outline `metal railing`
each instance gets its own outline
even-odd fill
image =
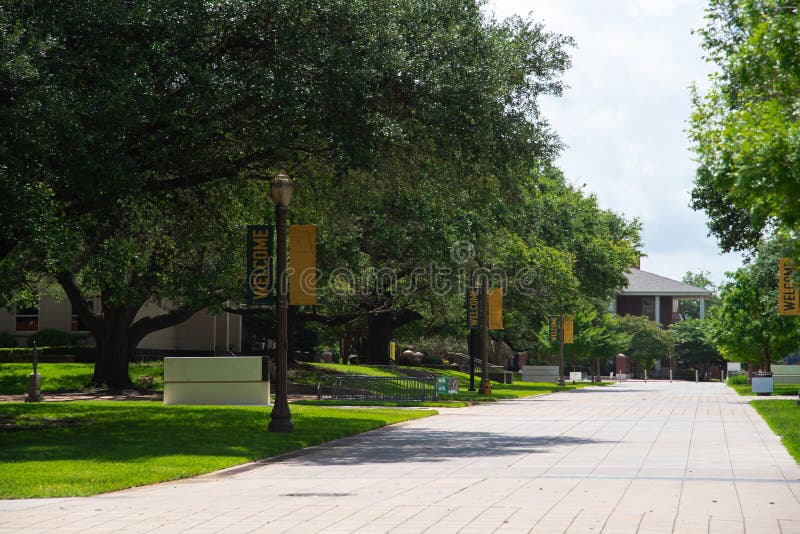
[[[381,377],[358,375],[342,375],[329,378],[318,385],[318,399],[345,400],[405,400],[416,401],[433,400],[437,398],[434,378],[408,377]]]

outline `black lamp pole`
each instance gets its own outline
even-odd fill
[[[288,402],[287,393],[287,358],[288,336],[287,331],[288,315],[287,276],[286,272],[287,264],[286,235],[288,207],[291,201],[294,184],[284,171],[280,171],[270,182],[271,196],[275,205],[276,217],[277,251],[277,344],[276,352],[277,366],[275,401],[271,414],[271,419],[267,429],[271,432],[293,432],[294,427]]]

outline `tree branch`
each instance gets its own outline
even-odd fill
[[[182,306],[155,317],[143,317],[133,323],[130,329],[131,339],[140,340],[150,333],[167,328],[183,323],[195,314],[208,306],[210,302],[205,302],[196,306]]]
[[[67,272],[63,272],[56,275],[56,280],[63,288],[72,307],[72,313],[76,315],[89,329],[96,337],[101,335],[103,328],[103,322],[98,315],[89,309],[85,301],[84,297],[75,283],[72,273]]]

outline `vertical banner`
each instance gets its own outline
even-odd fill
[[[564,331],[564,344],[570,344],[574,342],[573,316],[564,316],[564,323],[563,327]]]
[[[559,340],[559,335],[558,331],[559,325],[559,317],[555,315],[549,315],[549,341],[552,343],[557,343]]]
[[[503,330],[503,313],[502,288],[489,288],[488,293],[489,330]]]
[[[392,340],[389,344],[389,357],[392,362],[394,362],[396,358],[396,342]]]
[[[248,225],[247,230],[247,299],[249,305],[274,305],[273,291],[272,260],[273,253],[272,242],[272,228],[266,225]]]
[[[789,258],[779,258],[779,294],[778,311],[779,315],[800,315],[800,293],[794,283],[792,277],[796,270],[794,262]]]
[[[480,330],[482,322],[482,300],[480,297],[480,288],[468,288],[466,292],[465,301],[465,308],[467,324],[467,328],[470,330]]]
[[[317,302],[316,225],[290,225],[289,232],[290,273],[289,280],[289,305],[315,305]]]

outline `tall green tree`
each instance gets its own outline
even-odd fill
[[[778,258],[785,254],[788,243],[784,240],[774,239],[762,244],[753,263],[732,273],[730,282],[723,284],[720,291],[722,303],[711,312],[710,319],[711,337],[717,348],[726,360],[744,362],[768,371],[772,362],[782,359],[800,346],[800,326],[795,317],[778,316]]]
[[[706,95],[694,94],[694,110],[688,130],[699,163],[692,195],[694,208],[705,210],[710,219],[709,227],[724,251],[743,250],[754,252],[762,235],[776,227],[796,239],[789,253],[800,259],[800,243],[796,241],[800,230],[800,186],[800,118],[797,113],[800,90],[800,18],[797,4],[780,0],[710,0],[706,13],[706,26],[699,31],[708,59],[717,69],[711,78],[711,87]]]
[[[560,93],[570,40],[520,18],[499,21],[484,17],[477,2],[466,0],[396,2],[283,0],[210,3],[199,0],[161,2],[104,0],[97,2],[17,2],[0,6],[3,41],[0,74],[4,125],[0,140],[0,185],[9,211],[3,211],[0,260],[7,293],[16,290],[13,281],[32,271],[60,282],[75,310],[97,339],[99,356],[93,382],[123,387],[129,383],[126,363],[138,339],[153,329],[171,325],[204,307],[241,294],[242,276],[236,277],[243,224],[263,221],[265,181],[281,166],[299,181],[293,220],[320,223],[323,269],[388,266],[404,273],[446,254],[459,230],[470,225],[492,227],[492,217],[482,199],[514,198],[519,172],[551,161],[560,145],[538,110],[538,95]],[[404,311],[406,303],[379,295],[358,310]],[[136,319],[143,301],[170,303],[163,315]],[[83,298],[100,295],[101,313],[86,309]],[[342,190],[356,191],[345,199]]]
[[[710,337],[709,319],[686,318],[673,325],[671,329],[675,340],[674,356],[678,363],[685,367],[699,369],[703,374],[709,373],[712,365],[721,365],[724,360]]]
[[[683,283],[696,287],[706,289],[712,292],[711,297],[705,301],[704,305],[706,314],[714,307],[720,303],[715,284],[708,278],[710,272],[702,270],[696,273],[689,271],[681,278]],[[699,301],[695,300],[680,300],[678,303],[678,312],[681,320],[690,319],[700,319],[700,310]]]
[[[637,220],[629,221],[613,212],[599,208],[597,198],[569,184],[559,169],[550,167],[525,177],[525,192],[518,207],[496,208],[502,226],[508,229],[509,237],[497,241],[503,244],[497,254],[498,264],[509,275],[507,307],[510,315],[504,338],[513,350],[524,351],[539,342],[536,333],[548,314],[579,314],[584,305],[597,310],[607,309],[609,300],[628,282],[624,274],[637,257],[640,246],[640,225]]]
[[[564,350],[565,360],[569,367],[588,370],[590,374],[598,374],[598,368],[602,370],[606,368],[608,361],[612,361],[617,354],[625,352],[628,348],[632,340],[633,334],[622,329],[618,318],[613,316],[607,311],[597,309],[591,301],[583,299],[574,306],[575,311],[572,315],[574,336],[573,343],[565,344]],[[549,325],[545,324],[539,332],[540,343],[546,347],[548,352],[555,354],[559,349],[558,344],[549,340]]]
[[[618,319],[621,331],[631,335],[630,340],[624,354],[629,357],[634,374],[642,375],[645,369],[651,369],[657,360],[670,357],[674,350],[674,337],[672,331],[662,329],[661,325],[645,317],[627,315]]]

